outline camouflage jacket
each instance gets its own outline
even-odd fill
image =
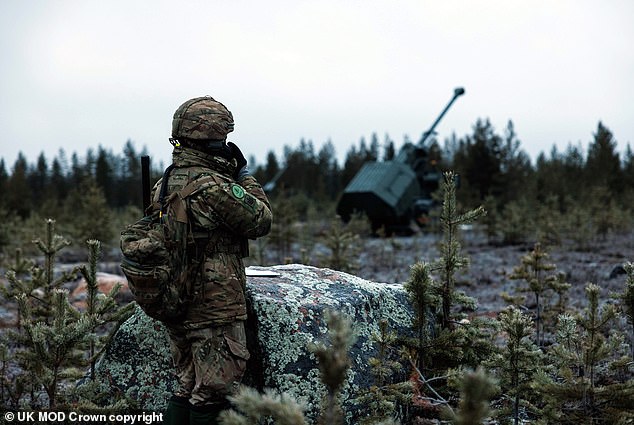
[[[221,157],[208,155],[192,149],[175,148],[173,158],[174,167],[168,181],[168,193],[180,190],[190,182],[200,178],[212,177],[211,181],[207,180],[187,201],[197,244],[203,252],[201,269],[190,283],[188,312],[182,324],[184,329],[192,329],[246,319],[245,287],[246,279],[243,261],[244,247],[248,238],[253,239],[269,234],[272,220],[272,214],[269,202],[259,183],[250,175],[237,182],[232,178],[236,165],[235,160],[229,161]],[[159,180],[153,188],[153,197],[158,197],[157,192],[163,180]]]

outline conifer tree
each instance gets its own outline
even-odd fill
[[[614,306],[610,305],[606,306],[601,312],[599,309],[599,296],[600,288],[596,285],[592,284],[588,284],[585,289],[589,304],[586,310],[586,314],[578,319],[580,327],[583,329],[585,335],[583,348],[584,352],[584,374],[589,374],[588,377],[591,389],[596,385],[596,370],[600,362],[604,360],[613,353],[618,346],[613,346],[606,341],[603,332],[607,324],[615,318],[616,314]]]
[[[374,384],[364,391],[356,398],[356,402],[369,409],[368,415],[359,420],[360,424],[370,425],[382,421],[394,420],[394,416],[398,403],[405,404],[411,399],[412,387],[410,382],[391,383],[390,379],[403,368],[401,363],[393,359],[392,352],[397,339],[396,333],[389,330],[387,321],[383,320],[379,322],[379,333],[372,334],[372,339],[378,348],[377,356],[369,358],[369,363],[374,380]]]
[[[57,390],[60,377],[61,368],[67,356],[75,355],[62,348],[60,352],[51,352],[60,348],[48,346],[49,342],[59,331],[58,340],[68,338],[68,347],[75,349],[75,345],[83,341],[77,339],[88,324],[86,321],[78,322],[76,317],[70,317],[71,309],[67,308],[68,301],[67,293],[60,287],[75,278],[77,270],[61,273],[58,277],[54,276],[55,259],[59,251],[71,243],[55,233],[55,221],[48,219],[46,223],[46,235],[44,240],[38,239],[33,241],[44,256],[44,267],[38,266],[31,267],[29,279],[20,279],[14,270],[9,270],[6,275],[10,285],[7,295],[17,298],[19,308],[18,312],[20,328],[15,332],[9,332],[9,336],[19,347],[15,358],[23,372],[16,378],[16,387],[25,385],[25,381],[31,380],[32,390],[42,385],[48,396],[48,407],[55,407],[57,400]]]
[[[561,292],[567,290],[570,286],[559,277],[552,273],[556,268],[555,265],[547,262],[549,254],[543,250],[540,243],[536,243],[533,250],[529,254],[525,255],[521,258],[521,264],[515,268],[510,278],[514,280],[523,280],[528,285],[520,289],[520,291],[532,293],[535,297],[536,311],[536,326],[536,342],[539,347],[543,344],[543,332],[542,314],[544,299],[547,295],[554,291]]]
[[[503,244],[517,244],[526,241],[529,237],[534,228],[534,224],[531,215],[532,211],[525,198],[514,200],[504,204],[501,216],[497,223],[502,235]]]
[[[465,373],[461,378],[459,383],[460,395],[460,400],[457,412],[453,412],[450,408],[445,408],[443,415],[455,425],[481,425],[490,413],[490,400],[497,392],[496,382],[481,368],[476,369],[478,370]]]
[[[125,320],[134,306],[118,311],[114,297],[120,287],[115,287],[108,295],[98,293],[96,278],[96,267],[100,244],[96,241],[89,242],[91,264],[60,273],[55,271],[56,257],[60,250],[69,245],[69,241],[55,233],[55,221],[50,219],[46,222],[46,238],[34,241],[44,258],[43,268],[38,265],[30,267],[29,274],[23,277],[14,269],[7,272],[10,287],[6,294],[15,297],[18,303],[19,327],[8,334],[11,346],[4,340],[2,351],[14,351],[14,355],[3,356],[3,361],[15,364],[19,369],[13,387],[2,386],[11,394],[11,401],[17,408],[26,390],[30,392],[29,402],[32,409],[44,406],[51,409],[68,406],[71,401],[75,403],[79,394],[77,388],[72,384],[85,374],[84,369],[89,364],[94,367],[97,348],[103,347],[105,339],[97,336],[95,330],[109,322]],[[82,311],[69,303],[68,292],[62,285],[75,279],[80,270],[88,282],[87,309]],[[47,395],[47,402],[41,401],[39,395],[42,391]]]
[[[87,243],[89,251],[89,260],[88,265],[82,265],[79,270],[86,281],[87,302],[85,312],[81,315],[92,318],[93,322],[93,329],[103,327],[109,323],[122,324],[134,311],[134,304],[130,303],[121,308],[118,307],[115,298],[123,284],[119,282],[114,285],[110,291],[106,294],[100,292],[97,279],[97,264],[101,251],[101,243],[97,240],[89,240]],[[90,366],[90,379],[95,380],[95,363],[102,350],[115,332],[116,328],[111,330],[102,337],[95,337],[90,339],[88,358]]]
[[[542,411],[542,423],[577,424],[593,424],[598,423],[625,424],[634,419],[634,380],[620,382],[608,375],[611,365],[621,363],[621,359],[617,357],[622,348],[622,339],[616,333],[606,337],[608,325],[615,318],[616,312],[612,304],[599,308],[599,286],[588,283],[586,290],[588,305],[583,314],[576,318],[569,315],[560,316],[556,343],[549,353],[553,363],[557,366],[556,375],[552,378],[544,374],[537,375],[536,388],[540,389],[545,405]]]
[[[542,353],[528,337],[533,333],[533,324],[531,318],[523,314],[515,307],[511,306],[504,310],[499,315],[500,326],[507,336],[506,344],[491,363],[492,369],[497,370],[502,391],[512,400],[511,416],[515,425],[519,423],[521,401],[526,399],[530,391],[534,375],[540,366]],[[506,417],[509,412],[505,409],[498,414]]]
[[[597,186],[607,188],[612,194],[616,194],[620,192],[622,188],[622,178],[619,155],[617,148],[617,143],[609,129],[599,121],[593,142],[588,146],[587,157],[587,161],[585,165],[588,180],[587,182],[589,186]]]
[[[440,215],[440,220],[443,231],[443,239],[440,245],[440,257],[432,268],[440,274],[442,309],[441,325],[443,329],[451,328],[451,309],[454,302],[458,301],[475,307],[475,300],[470,299],[463,294],[455,291],[455,275],[459,270],[468,266],[468,258],[460,256],[461,245],[459,239],[459,232],[460,226],[471,223],[486,213],[482,206],[462,214],[457,212],[456,191],[456,174],[450,171],[444,173],[442,182],[443,198],[442,211]]]
[[[410,360],[414,369],[417,374],[421,392],[425,394],[424,400],[430,400],[431,406],[440,404],[447,405],[449,396],[442,397],[447,387],[442,387],[442,383],[447,381],[447,373],[451,368],[466,367],[476,367],[491,356],[494,351],[491,332],[493,324],[484,319],[477,319],[470,320],[454,311],[457,306],[464,310],[475,310],[476,300],[455,289],[456,273],[468,265],[468,259],[460,254],[459,227],[474,220],[485,213],[482,207],[458,215],[456,204],[456,177],[453,172],[445,173],[442,187],[444,191],[442,210],[440,217],[443,233],[440,249],[441,257],[429,265],[419,263],[412,267],[410,278],[405,286],[414,307],[414,324],[415,338],[402,338],[406,347],[416,352],[417,362]],[[439,277],[437,283],[432,277],[431,273],[436,273]]]
[[[30,214],[32,207],[31,191],[27,180],[28,166],[26,158],[21,152],[18,156],[13,167],[11,176],[6,183],[6,195],[4,200],[5,204],[10,211],[13,211],[22,218],[26,218]]]
[[[273,223],[268,238],[275,247],[278,254],[278,261],[284,262],[286,258],[291,257],[291,247],[293,243],[297,238],[297,232],[293,226],[298,218],[298,215],[289,198],[278,196],[273,202],[273,209],[276,213],[276,218]]]
[[[423,262],[419,262],[411,267],[410,276],[404,287],[414,310],[413,327],[416,339],[406,344],[415,348],[417,358],[416,362],[417,366],[420,370],[424,370],[429,362],[430,352],[428,349],[432,335],[431,331],[435,325],[434,318],[439,306],[440,302],[439,294],[440,290],[437,283],[433,279],[431,272],[431,266],[427,263]]]
[[[25,294],[18,296],[19,312],[24,333],[17,335],[16,340],[25,348],[18,352],[18,358],[21,366],[27,370],[32,371],[37,383],[43,387],[48,397],[48,408],[53,409],[66,402],[59,394],[61,384],[63,380],[77,381],[84,373],[76,366],[83,363],[84,358],[80,348],[90,340],[90,331],[94,325],[90,317],[79,315],[77,311],[73,309],[68,300],[68,292],[57,288],[51,294],[51,303],[48,307],[52,315],[50,323],[32,320],[33,312]]]
[[[630,332],[630,342],[632,361],[634,361],[634,263],[628,262],[624,266],[627,276],[624,290],[619,296],[621,303],[621,308],[625,316],[631,327]]]
[[[14,297],[23,294],[27,294],[29,303],[33,314],[50,322],[48,307],[51,303],[54,291],[61,288],[64,283],[74,280],[78,271],[76,268],[54,276],[54,267],[59,251],[70,245],[70,241],[55,233],[55,220],[49,219],[46,222],[46,235],[44,240],[37,238],[33,242],[44,257],[43,265],[36,265],[30,269],[31,278],[27,280],[19,279],[17,270],[8,270],[7,275],[10,285],[5,294],[8,297]],[[16,262],[20,261],[21,252],[17,250],[16,255],[20,256],[16,258]]]
[[[17,276],[24,275],[35,265],[34,261],[29,258],[25,258],[22,252],[22,248],[16,248],[14,257],[12,263],[8,265],[8,270],[13,272]],[[14,295],[10,289],[4,286],[1,286],[0,290],[7,299],[12,297]]]
[[[342,425],[344,421],[343,414],[337,400],[339,392],[345,382],[350,365],[348,351],[355,341],[350,320],[338,312],[332,311],[326,314],[330,344],[319,343],[310,345],[309,348],[316,356],[320,373],[320,379],[326,388],[326,395],[321,413],[318,419],[318,425]],[[254,424],[265,418],[272,418],[275,424],[290,425],[303,425],[307,422],[303,412],[305,408],[286,394],[278,394],[267,388],[263,394],[244,386],[238,394],[229,398],[232,403],[237,410],[229,410],[221,413],[219,422],[223,425],[249,425]]]
[[[330,255],[324,258],[325,266],[333,269],[346,272],[354,272],[358,267],[356,261],[358,250],[358,244],[359,236],[347,230],[346,227],[337,216],[331,222],[329,229],[324,238],[324,243],[330,251]]]
[[[307,423],[304,414],[304,407],[286,394],[277,394],[272,390],[266,388],[262,395],[254,389],[247,387],[242,387],[236,395],[229,397],[229,399],[235,408],[221,413],[219,418],[222,425],[250,425],[259,423],[264,418],[271,417],[275,421],[274,423],[282,425],[303,425]]]
[[[114,235],[113,229],[111,226],[111,213],[103,191],[92,178],[86,178],[79,186],[72,189],[67,199],[65,207],[66,211],[66,216],[72,218],[72,225],[70,231],[76,244],[84,244],[87,240],[94,239],[102,241],[106,244],[110,243]]]
[[[356,338],[353,333],[350,319],[335,311],[330,311],[327,316],[328,330],[330,342],[328,346],[323,343],[311,345],[310,349],[316,355],[321,380],[326,387],[327,392],[322,411],[318,421],[319,425],[338,425],[343,424],[343,414],[338,402],[337,397],[347,377],[347,373],[350,367],[350,361],[348,353]]]

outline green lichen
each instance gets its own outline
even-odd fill
[[[260,358],[254,359],[264,373],[264,386],[287,393],[305,404],[308,418],[315,418],[320,409],[326,390],[320,379],[315,357],[306,347],[324,339],[328,331],[324,314],[326,310],[338,311],[350,317],[357,342],[350,351],[351,366],[340,394],[340,401],[349,423],[353,423],[359,411],[353,400],[360,389],[371,384],[368,359],[375,354],[371,336],[379,331],[380,320],[387,320],[391,329],[408,329],[411,322],[411,312],[406,295],[401,285],[370,282],[346,273],[300,265],[285,265],[262,269],[275,272],[280,276],[273,278],[250,278],[247,287],[247,296],[255,316]],[[113,390],[122,391],[145,409],[163,410],[175,384],[171,371],[169,340],[166,330],[161,324],[151,319],[138,308],[134,314],[119,330],[99,366],[100,373],[112,383]]]

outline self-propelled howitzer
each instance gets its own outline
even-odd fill
[[[465,93],[464,88],[455,88],[453,97],[417,145],[406,143],[393,160],[380,162],[366,162],[345,189],[337,204],[337,213],[344,221],[348,221],[354,213],[365,213],[370,221],[373,233],[382,227],[388,233],[411,233],[411,225],[412,218],[419,226],[424,226],[428,220],[428,215],[433,203],[431,195],[438,187],[442,174],[429,159],[429,148],[425,142],[456,99]]]

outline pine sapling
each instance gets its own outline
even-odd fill
[[[15,388],[11,389],[13,404],[18,404],[26,386],[30,386],[30,395],[25,395],[30,401],[32,408],[42,407],[38,400],[42,391],[47,395],[49,408],[62,407],[71,402],[75,403],[81,392],[80,387],[71,384],[84,376],[84,368],[91,364],[91,376],[94,380],[94,363],[98,354],[97,349],[104,346],[109,334],[98,336],[95,330],[110,322],[121,322],[132,312],[133,304],[119,310],[114,298],[120,287],[116,285],[109,294],[100,294],[97,285],[96,272],[100,246],[98,241],[89,241],[90,259],[89,265],[75,268],[69,272],[55,272],[56,258],[59,251],[68,245],[68,241],[54,232],[55,220],[47,220],[46,239],[33,241],[44,256],[44,267],[36,266],[31,267],[29,276],[19,277],[12,269],[7,274],[11,291],[18,303],[19,327],[8,332],[13,347],[9,357],[21,372],[15,378]],[[75,279],[78,269],[87,280],[87,308],[83,311],[69,303],[68,292],[61,285]]]
[[[275,424],[286,425],[303,425],[307,423],[304,414],[304,407],[286,394],[278,394],[270,389],[265,389],[263,393],[259,393],[254,389],[247,387],[242,387],[236,395],[228,397],[235,409],[223,411],[220,415],[220,424],[225,425],[248,425],[260,423],[261,420],[268,417],[273,418]]]
[[[396,334],[389,330],[387,321],[383,320],[379,322],[379,333],[372,334],[372,339],[378,349],[377,356],[369,358],[369,363],[374,380],[374,384],[360,394],[356,402],[370,409],[367,416],[358,421],[362,424],[375,424],[382,421],[392,420],[398,403],[407,403],[411,399],[412,387],[411,382],[390,383],[391,378],[403,368],[402,364],[398,361],[394,360],[392,354],[397,338]]]
[[[514,280],[523,280],[528,284],[527,288],[522,288],[521,291],[530,292],[535,295],[536,313],[536,341],[538,346],[542,346],[542,304],[541,300],[547,291],[551,289],[557,281],[555,276],[546,274],[546,272],[551,272],[556,268],[554,264],[547,263],[548,253],[542,249],[541,244],[536,243],[532,252],[522,257],[520,266],[516,267],[510,278]]]
[[[481,425],[486,418],[490,415],[490,401],[498,391],[495,380],[488,375],[481,367],[475,371],[467,372],[461,377],[459,385],[460,393],[460,400],[457,413],[447,408],[444,411],[444,416],[455,425]]]
[[[309,348],[315,355],[317,359],[321,382],[325,385],[327,394],[318,423],[324,425],[340,425],[344,424],[343,413],[337,401],[337,397],[346,379],[350,364],[348,351],[354,342],[355,338],[353,334],[350,320],[337,312],[328,312],[327,319],[329,331],[330,345],[318,344],[312,344]],[[298,403],[291,397],[286,394],[278,394],[267,388],[262,395],[252,388],[243,387],[238,394],[229,399],[237,410],[222,411],[219,422],[223,425],[247,425],[259,423],[261,419],[272,418],[275,424],[290,425],[304,425],[307,421],[304,415],[304,406]]]
[[[95,366],[97,359],[101,353],[101,349],[105,347],[120,325],[131,316],[134,311],[134,304],[130,303],[121,308],[118,307],[115,297],[120,291],[122,284],[117,282],[106,295],[100,291],[98,286],[97,273],[97,264],[101,251],[101,243],[97,240],[89,240],[87,242],[89,253],[89,260],[88,265],[84,265],[80,267],[80,271],[86,282],[87,302],[86,309],[81,316],[86,316],[90,318],[93,323],[94,329],[98,329],[110,323],[115,323],[115,328],[112,329],[103,336],[95,338],[91,338],[90,343],[88,356],[90,365],[90,376],[93,381],[95,378]]]
[[[624,266],[627,276],[624,290],[619,296],[621,308],[627,320],[631,326],[630,332],[630,344],[632,361],[634,362],[634,263],[628,262]]]
[[[59,398],[59,392],[62,381],[79,379],[84,373],[76,367],[83,364],[85,360],[82,350],[90,340],[91,336],[90,332],[95,325],[87,316],[81,316],[70,304],[68,300],[68,291],[57,289],[53,291],[50,308],[51,314],[51,323],[39,320],[32,320],[33,317],[37,317],[31,309],[25,294],[18,296],[19,312],[22,319],[23,332],[18,340],[24,348],[17,353],[18,358],[22,367],[33,372],[34,376],[45,391],[48,397],[48,408],[52,409],[68,401]]]
[[[523,314],[516,307],[510,306],[499,314],[500,329],[505,332],[507,339],[506,343],[501,352],[491,364],[492,368],[497,369],[500,380],[501,389],[512,401],[512,418],[515,425],[519,424],[521,400],[526,398],[526,393],[530,391],[530,386],[533,381],[533,377],[540,365],[542,353],[528,337],[534,332],[531,318]]]
[[[330,249],[330,255],[325,258],[326,266],[335,270],[347,272],[352,272],[358,268],[356,262],[358,251],[358,242],[359,236],[347,231],[339,218],[335,218],[331,222],[330,228],[325,236],[324,244]]]
[[[468,265],[468,259],[460,255],[461,247],[459,240],[460,228],[486,213],[482,207],[463,214],[457,213],[456,190],[456,175],[452,172],[446,172],[444,176],[442,187],[443,191],[443,204],[439,219],[443,234],[439,249],[441,256],[431,265],[420,263],[412,267],[410,278],[405,286],[414,307],[414,327],[416,334],[416,342],[404,337],[405,343],[409,348],[415,348],[417,361],[410,359],[413,369],[418,376],[418,382],[421,387],[421,396],[416,398],[421,407],[435,413],[440,405],[449,406],[448,398],[444,392],[448,369],[467,365],[475,367],[491,355],[493,348],[491,335],[486,332],[490,324],[483,320],[470,320],[463,314],[456,314],[453,307],[458,306],[463,310],[474,310],[478,307],[476,300],[455,289],[456,273]],[[437,282],[432,279],[432,273],[438,278]]]
[[[6,274],[9,286],[6,296],[16,296],[20,294],[27,294],[32,313],[48,322],[51,316],[49,309],[54,291],[61,288],[63,284],[75,280],[77,273],[77,268],[54,275],[54,267],[58,252],[69,245],[70,241],[55,233],[55,220],[46,219],[46,236],[44,240],[39,238],[33,241],[37,248],[44,256],[44,264],[32,266],[29,270],[30,274],[29,278],[21,279],[19,274],[14,270],[9,270]]]
[[[613,305],[607,305],[600,312],[599,305],[599,297],[600,287],[594,284],[588,284],[585,289],[589,304],[584,315],[579,320],[579,324],[584,331],[585,335],[583,348],[584,354],[584,363],[585,373],[589,373],[589,381],[591,389],[595,387],[596,371],[599,362],[603,361],[617,348],[607,343],[603,331],[608,323],[616,317],[616,312]]]
[[[406,344],[415,347],[417,356],[416,365],[421,371],[427,367],[425,358],[430,356],[427,349],[430,342],[431,336],[430,330],[435,326],[433,319],[438,308],[440,299],[438,295],[440,291],[437,284],[433,279],[431,273],[431,268],[428,263],[418,262],[411,267],[410,276],[404,286],[414,311],[413,320],[413,327],[416,336],[416,340]]]
[[[315,344],[310,347],[311,350],[316,356],[320,373],[320,378],[326,387],[327,393],[324,407],[320,416],[319,421],[320,425],[334,425],[343,424],[343,414],[337,400],[337,397],[346,379],[348,371],[350,367],[350,360],[348,356],[348,352],[355,340],[352,330],[351,321],[340,313],[332,311],[328,315],[327,320],[329,331],[330,345],[319,344]]]
[[[34,262],[30,259],[24,257],[23,253],[21,248],[16,248],[13,263],[9,264],[7,269],[14,272],[17,276],[26,275],[29,271],[34,265]],[[6,297],[6,289],[3,285],[0,289],[4,292]]]
[[[459,306],[461,310],[475,311],[477,307],[477,301],[463,292],[455,289],[456,275],[459,270],[468,267],[468,258],[461,256],[460,228],[486,214],[484,208],[480,207],[462,214],[457,213],[456,188],[456,182],[457,176],[452,172],[445,172],[442,186],[443,192],[443,204],[439,220],[444,234],[439,248],[440,256],[432,265],[432,271],[438,275],[438,296],[440,300],[440,310],[439,327],[432,343],[435,367],[455,367],[459,365],[476,367],[484,359],[490,355],[493,350],[488,328],[494,325],[486,320],[468,320],[465,314],[458,315],[453,312],[455,306]]]
[[[622,339],[616,332],[607,336],[610,322],[617,316],[613,305],[609,305],[599,308],[599,286],[588,283],[586,290],[588,305],[583,314],[575,318],[569,315],[560,315],[556,343],[549,352],[553,364],[559,367],[554,378],[541,377],[538,387],[546,404],[543,410],[544,420],[548,423],[575,424],[582,423],[628,423],[626,419],[634,420],[634,380],[621,383],[608,373],[614,366],[618,367],[622,359],[616,357],[622,349]]]
[[[451,309],[456,298],[455,289],[455,275],[457,271],[468,266],[468,259],[460,255],[461,246],[459,240],[459,230],[461,226],[471,223],[486,213],[482,206],[462,214],[458,214],[456,196],[456,174],[450,171],[444,173],[442,182],[443,198],[442,210],[439,218],[443,233],[443,239],[440,245],[440,257],[432,268],[440,274],[442,309],[441,326],[443,330],[452,327]]]

